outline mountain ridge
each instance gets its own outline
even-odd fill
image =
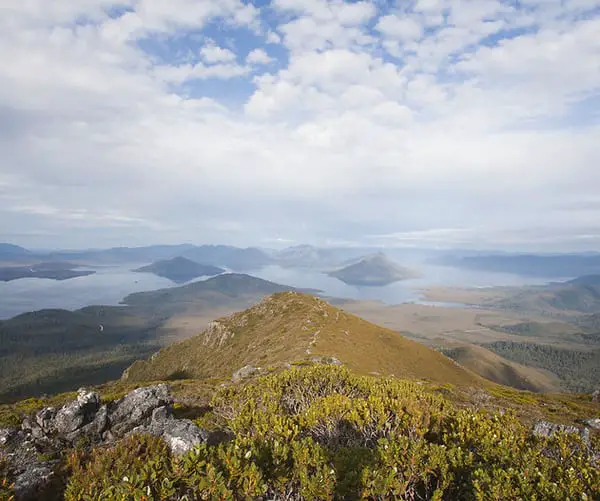
[[[322,299],[296,292],[283,292],[271,295],[252,308],[216,321],[199,335],[161,350],[145,361],[136,361],[125,373],[126,380],[133,381],[184,378],[231,377],[235,371],[245,366],[285,365],[323,357],[336,359],[359,373],[377,373],[407,378],[420,378],[433,381],[480,386],[485,384],[483,379],[460,366],[439,352],[403,337],[397,332],[375,325],[332,306]]]

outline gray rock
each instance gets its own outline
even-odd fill
[[[600,430],[600,418],[591,418],[593,419],[588,419],[583,421],[583,424],[588,427],[595,430]]]
[[[39,463],[31,463],[23,472],[16,476],[14,489],[16,501],[36,501],[44,498],[44,492],[54,475],[53,469],[49,464]]]
[[[95,392],[89,392],[84,389],[80,389],[76,400],[64,406],[57,412],[55,417],[51,420],[53,431],[60,435],[67,435],[72,436],[83,427],[93,421],[100,407],[100,396]]]
[[[109,420],[112,434],[117,437],[122,436],[137,427],[149,424],[154,410],[161,407],[172,405],[173,400],[170,394],[169,387],[165,384],[161,384],[156,386],[137,389],[129,393],[115,403],[114,407],[109,413]]]
[[[210,437],[210,433],[201,429],[191,421],[186,419],[176,419],[171,415],[170,408],[165,406],[155,409],[152,414],[152,419],[150,425],[137,427],[132,430],[130,434],[148,434],[162,438],[167,444],[174,455],[182,455],[188,452],[194,447],[208,441]]]
[[[599,403],[600,403],[600,388],[592,393],[592,402]]]
[[[533,434],[538,437],[546,437],[550,438],[559,433],[563,433],[578,434],[588,449],[591,445],[589,428],[585,428],[581,429],[574,426],[562,425],[545,421],[538,421],[533,428]]]
[[[232,382],[237,383],[257,372],[258,369],[254,367],[247,365],[246,365],[235,372],[232,377]]]
[[[85,436],[92,442],[98,442],[102,440],[103,432],[108,428],[108,409],[106,405],[102,405],[98,410],[91,422],[68,434],[65,437],[68,441],[73,442],[80,437]]]
[[[10,428],[6,428],[4,429],[0,429],[0,446],[6,446],[15,436],[17,432],[17,430]]]
[[[533,430],[533,434],[538,437],[551,437],[558,433],[572,433],[579,434],[580,430],[574,426],[570,426],[553,423],[546,421],[540,421],[535,424]]]

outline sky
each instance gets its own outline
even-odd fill
[[[275,247],[306,243],[324,246],[428,247],[549,251],[600,250],[600,0],[370,0],[356,1],[328,0],[2,0],[0,12],[0,240],[32,247],[79,248],[190,242]]]

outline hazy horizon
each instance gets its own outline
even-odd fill
[[[101,248],[183,242],[220,243],[239,246],[280,247],[302,243],[325,247],[413,247],[534,252],[586,252],[600,249],[600,6],[599,0],[483,0],[479,1],[417,0],[399,2],[326,0],[85,0],[4,0],[0,20],[0,240],[33,248]]]

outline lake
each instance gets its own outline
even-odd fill
[[[0,319],[6,319],[24,312],[47,308],[77,309],[91,304],[116,305],[127,295],[131,293],[177,286],[169,280],[145,273],[134,273],[129,271],[146,263],[133,263],[126,265],[95,268],[96,274],[63,281],[29,278],[7,282],[0,282]],[[419,270],[423,274],[422,278],[408,280],[381,287],[358,287],[348,285],[319,271],[311,269],[285,268],[278,266],[270,266],[248,273],[261,278],[294,287],[319,289],[327,296],[367,300],[378,300],[391,304],[410,302],[420,302],[419,288],[437,285],[446,286],[470,286],[475,287],[543,284],[555,280],[508,274],[467,270],[443,266],[413,264],[409,266]]]

